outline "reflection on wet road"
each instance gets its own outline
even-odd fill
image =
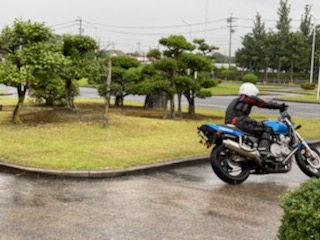
[[[111,179],[91,180],[74,180],[31,178],[4,174],[0,174],[0,209],[1,213],[0,224],[1,239],[90,239],[188,239],[275,239],[282,212],[278,198],[289,187],[295,187],[307,179],[296,166],[290,174],[251,176],[244,184],[237,186],[224,185],[213,173],[208,163],[202,165],[152,173],[152,174]]]

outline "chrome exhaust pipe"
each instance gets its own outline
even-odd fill
[[[229,139],[225,139],[227,140],[223,140],[223,144],[229,149],[234,151],[241,155],[249,158],[256,159],[258,156],[257,151],[253,150],[252,149],[248,147],[242,146],[240,144]]]

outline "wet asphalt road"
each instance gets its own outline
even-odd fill
[[[0,223],[1,240],[55,239],[59,240],[78,239],[121,239],[176,240],[199,239],[203,240],[242,239],[266,240],[275,239],[282,213],[279,203],[278,196],[290,188],[297,186],[307,179],[295,164],[292,172],[285,174],[278,174],[258,176],[252,175],[244,184],[236,186],[227,185],[222,182],[213,174],[209,163],[203,163],[199,165],[155,172],[143,175],[109,179],[91,180],[78,180],[33,178],[0,173],[0,210],[1,214]]]
[[[308,103],[286,102],[289,106],[289,111],[291,116],[298,117],[306,117],[319,119],[320,117],[319,104]],[[233,100],[235,96],[213,96],[205,99],[201,99],[197,98],[195,103],[196,107],[207,108],[220,109],[225,110],[229,103]],[[97,94],[97,90],[93,88],[81,87],[80,90],[80,97],[91,98],[99,98],[101,97]],[[261,97],[267,101],[272,101],[284,95],[296,95],[298,94],[288,92],[284,93],[277,92],[275,93],[270,93]],[[271,111],[267,109],[253,107],[253,112],[257,113],[278,115],[278,111]],[[8,92],[12,94],[11,97],[16,97],[16,88],[10,87],[0,84],[0,89]],[[145,96],[129,95],[124,99],[133,101],[144,102],[145,100]],[[188,104],[186,98],[182,97],[182,105],[187,106]],[[281,101],[277,101],[280,103]]]

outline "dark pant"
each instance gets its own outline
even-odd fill
[[[268,150],[270,146],[271,137],[272,129],[264,124],[263,122],[258,122],[248,117],[241,117],[236,119],[236,121],[235,125],[240,129],[246,132],[254,135],[260,138],[259,147],[259,148]]]

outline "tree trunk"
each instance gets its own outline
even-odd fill
[[[268,83],[268,70],[267,72],[268,67],[265,67],[264,72],[264,82],[267,83]]]
[[[184,94],[187,99],[188,103],[188,113],[192,115],[195,115],[195,103],[194,98],[195,100],[194,94],[189,92],[187,92]]]
[[[13,123],[16,124],[21,124],[20,113],[22,109],[24,103],[25,97],[26,92],[28,88],[28,84],[27,83],[24,87],[20,84],[17,88],[18,96],[18,102],[13,112]]]
[[[54,106],[55,101],[53,96],[54,95],[50,94],[46,97],[45,98],[45,102],[46,106]]]
[[[293,60],[291,60],[290,75],[290,84],[293,85],[293,71],[294,67]]]
[[[173,93],[172,96],[170,93],[170,118],[173,119],[175,118],[175,108],[174,97]]]
[[[280,77],[281,67],[281,59],[279,58],[278,64],[277,79],[278,83],[281,83]]]
[[[145,99],[144,108],[162,108],[163,106],[164,101],[163,100],[163,96],[160,94],[148,94]]]
[[[188,109],[188,113],[191,115],[195,115],[195,104],[194,97],[189,96],[191,97],[188,98],[188,102],[189,106]]]
[[[110,101],[111,93],[110,94],[111,89],[112,71],[112,64],[111,57],[108,62],[108,75],[106,79],[106,91],[105,100],[104,113],[104,117],[103,126],[104,128],[108,127],[109,122],[108,119],[108,113],[110,105]]]
[[[193,116],[194,114],[195,116],[195,103],[194,98],[191,98],[189,104],[188,113]]]
[[[67,80],[66,83],[66,99],[67,107],[69,108],[74,109],[76,108],[74,102],[73,91],[72,80]]]
[[[115,99],[115,106],[118,107],[123,107],[123,100],[124,102],[123,98],[125,97],[121,96],[116,96]]]
[[[163,109],[162,118],[165,119],[167,118],[167,112],[168,98],[166,92],[165,95],[163,99]]]
[[[182,111],[181,100],[182,96],[182,92],[180,91],[178,91],[178,114],[180,118],[183,118]]]
[[[171,94],[169,94],[170,102],[170,118],[173,119],[175,118],[175,107],[174,98],[174,94],[169,93]],[[173,79],[174,79],[175,74],[173,74],[171,78],[171,88],[175,90],[176,90],[176,86],[175,83]]]

